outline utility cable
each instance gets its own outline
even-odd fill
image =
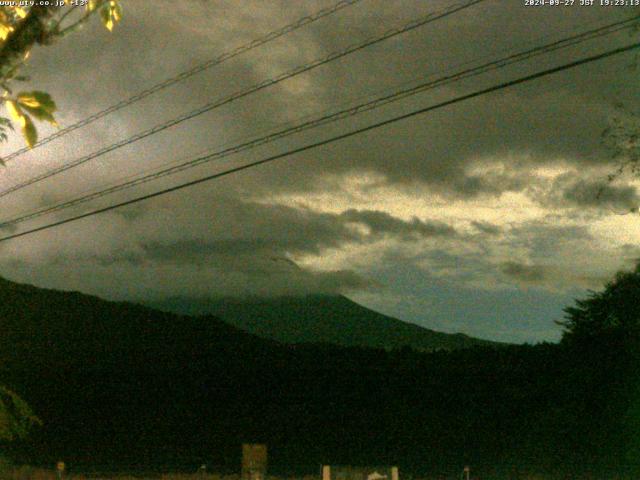
[[[207,104],[199,108],[113,144],[68,163],[55,168],[17,184],[0,192],[0,198],[4,196],[76,167],[103,155],[158,133],[217,108],[281,82],[363,49],[448,16],[470,7],[486,0],[469,0],[469,1],[429,14],[399,27],[389,30],[384,33],[335,52],[289,71],[223,98]]]
[[[39,141],[32,148],[26,147],[16,150],[2,159],[5,163],[14,159],[23,154],[83,127],[139,101],[157,92],[172,86],[193,76],[253,49],[257,48],[314,22],[355,4],[362,0],[342,0],[331,6],[320,10],[310,15],[301,18],[292,23],[229,51],[225,52],[218,56],[194,67],[162,81],[123,100],[55,132]]]
[[[0,242],[6,241],[49,229],[85,218],[160,196],[232,174],[329,144],[406,119],[455,104],[490,93],[528,82],[609,57],[640,48],[640,41],[629,45],[611,50],[556,67],[540,71],[529,75],[505,82],[426,107],[401,115],[316,142],[312,143],[249,163],[154,192],[78,215],[0,238]]]
[[[409,88],[403,89],[345,109],[245,142],[176,165],[170,166],[146,175],[139,175],[134,179],[51,206],[0,222],[0,228],[9,226],[97,199],[110,194],[130,188],[216,160],[307,130],[331,123],[362,113],[425,91],[498,69],[542,55],[610,34],[632,26],[640,17],[640,15],[631,19],[620,21],[524,51],[512,54],[494,61]]]

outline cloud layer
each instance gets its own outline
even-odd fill
[[[638,255],[639,219],[629,212],[640,204],[637,180],[627,177],[606,182],[616,165],[601,136],[615,112],[616,101],[637,109],[640,86],[628,69],[634,58],[626,55],[462,103],[207,184],[0,245],[0,263],[4,276],[49,287],[82,290],[112,298],[157,299],[167,296],[267,295],[346,292],[379,309],[425,325],[502,339],[535,340],[553,337],[550,318],[522,319],[527,295],[538,295],[559,306],[586,288],[597,288],[613,271],[630,265]],[[519,2],[488,2],[332,63],[201,116],[3,199],[7,218],[78,195],[210,149],[228,146],[436,75],[449,73],[624,17],[625,12],[598,7],[564,9],[562,16],[552,9],[527,9]],[[35,51],[29,69],[34,85],[50,92],[60,105],[62,125],[70,124],[144,88],[323,7],[330,2],[250,1],[241,9],[232,1],[172,2],[131,1],[119,30],[110,35],[94,26],[53,46]],[[194,77],[11,163],[0,178],[1,189],[270,77],[449,4],[445,1],[397,3],[365,0],[360,4]],[[89,209],[290,149],[499,82],[630,42],[629,33],[622,33],[425,93],[374,111],[292,137],[81,207]],[[520,298],[522,303],[471,312],[462,306],[437,307],[439,300],[456,291],[462,296],[477,295],[480,305]],[[19,147],[19,139],[13,139],[6,151]]]

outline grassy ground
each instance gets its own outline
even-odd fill
[[[170,473],[168,474],[160,474],[152,476],[141,476],[121,475],[111,476],[89,475],[75,475],[71,474],[61,477],[65,480],[240,480],[238,475],[223,475],[199,473],[189,474]],[[20,467],[9,471],[0,473],[1,480],[59,480],[60,478],[55,471],[35,468],[31,467]],[[309,476],[308,477],[298,478],[296,480],[318,480],[317,477]],[[293,480],[295,479],[285,479],[281,477],[268,477],[267,480]]]
[[[223,477],[219,475],[198,473],[196,474],[161,474],[150,477],[145,477],[125,475],[119,476],[109,476],[89,475],[91,476],[69,474],[62,477],[58,476],[57,472],[50,470],[40,469],[29,467],[23,467],[2,473],[2,480],[58,480],[62,478],[65,480],[150,480],[238,480],[238,476],[228,477]]]

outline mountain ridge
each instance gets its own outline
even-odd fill
[[[175,297],[149,305],[162,311],[191,315],[211,314],[240,329],[261,337],[289,344],[322,342],[343,346],[355,346],[390,349],[408,347],[423,351],[466,348],[477,346],[494,346],[502,343],[472,337],[462,333],[444,333],[401,320],[369,309],[341,295],[308,295],[297,297],[228,297],[216,299],[190,299],[182,297]]]
[[[0,324],[3,334],[0,338],[0,365],[24,366],[22,360],[28,358],[31,364],[50,368],[52,363],[67,366],[72,363],[89,364],[97,351],[115,361],[130,357],[131,362],[156,355],[167,355],[167,340],[173,338],[171,355],[188,354],[216,345],[219,349],[227,350],[237,345],[258,349],[274,347],[276,343],[240,330],[213,316],[192,317],[160,311],[133,302],[113,301],[75,291],[62,291],[13,282],[0,277]]]

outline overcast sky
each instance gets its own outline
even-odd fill
[[[373,309],[434,329],[505,341],[555,341],[561,333],[553,321],[562,318],[562,308],[590,289],[597,289],[619,269],[631,267],[640,255],[640,215],[623,213],[640,204],[637,181],[625,175],[596,194],[616,165],[601,138],[620,102],[636,112],[640,102],[640,84],[633,54],[625,54],[522,85],[483,96],[193,188],[0,244],[1,274],[10,279],[55,289],[78,290],[112,299],[154,301],[173,296],[201,298],[222,296],[342,293]],[[2,199],[2,219],[94,191],[129,177],[273,131],[443,73],[450,73],[638,13],[633,7],[526,7],[523,0],[490,0],[341,59],[200,116]],[[28,87],[49,91],[58,103],[60,124],[67,126],[138,91],[333,3],[329,1],[254,0],[127,0],[123,20],[111,34],[95,22],[54,45],[35,49],[26,71],[32,78]],[[362,0],[358,4],[198,75],[10,162],[0,175],[2,189],[210,102],[455,2]],[[18,231],[260,158],[574,59],[632,42],[636,37],[624,32],[411,97],[401,102],[234,156],[3,231]],[[23,145],[17,136],[1,148],[5,155]]]

